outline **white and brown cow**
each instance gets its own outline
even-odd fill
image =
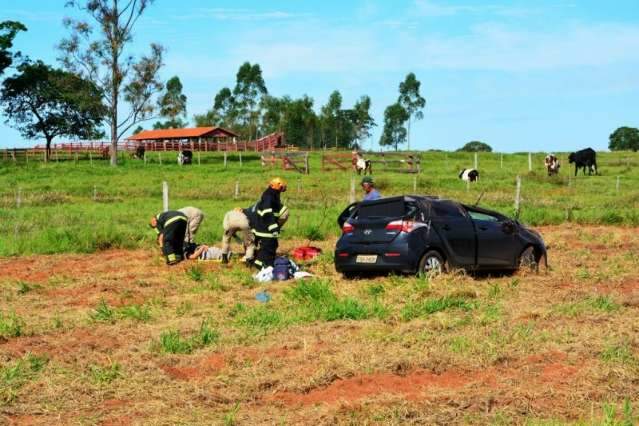
[[[371,160],[364,159],[362,155],[356,151],[352,151],[352,163],[354,171],[359,175],[363,174],[361,173],[372,175],[372,164]]]
[[[552,154],[548,154],[545,158],[545,165],[547,169],[548,175],[549,176],[551,176],[555,174],[558,174],[560,166],[560,162],[556,156]]]

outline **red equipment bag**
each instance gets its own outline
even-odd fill
[[[321,248],[310,246],[304,246],[296,248],[292,251],[292,257],[297,261],[303,261],[312,260],[322,252]]]

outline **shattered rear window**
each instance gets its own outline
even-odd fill
[[[370,205],[363,204],[359,206],[358,217],[361,219],[369,219],[391,217],[403,217],[406,212],[405,202],[402,200],[383,203],[377,203]]]

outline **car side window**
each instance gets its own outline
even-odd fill
[[[468,213],[473,220],[476,220],[490,222],[499,222],[500,220],[498,217],[484,213],[470,210],[468,210]]]
[[[460,208],[456,205],[451,203],[433,202],[431,204],[432,212],[436,217],[441,218],[464,218],[464,215]]]

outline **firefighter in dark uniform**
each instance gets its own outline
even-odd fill
[[[288,214],[287,209],[281,202],[280,198],[280,194],[286,191],[287,185],[286,181],[280,178],[274,178],[269,182],[269,186],[263,193],[259,201],[253,206],[244,211],[248,218],[254,235],[257,248],[257,253],[253,264],[260,269],[273,266],[278,246],[278,240],[280,228],[278,221],[283,214]]]
[[[167,264],[172,265],[178,263],[184,259],[184,240],[188,223],[188,219],[186,215],[179,211],[166,211],[151,218],[150,226],[155,229],[158,235],[158,242],[166,259]]]

